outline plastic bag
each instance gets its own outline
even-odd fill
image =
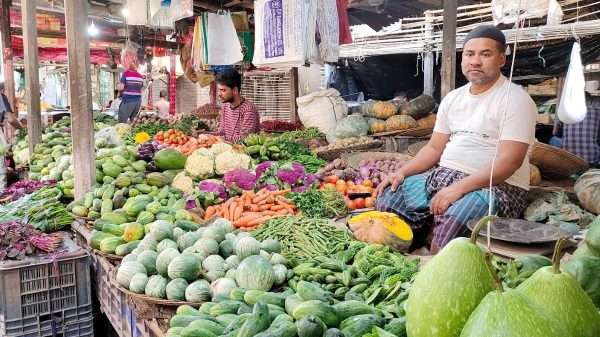
[[[366,136],[369,131],[369,125],[367,121],[363,116],[359,115],[350,115],[344,119],[339,122],[336,127],[335,134],[336,138],[346,138],[355,137]]]
[[[108,127],[100,130],[95,133],[95,142],[96,146],[100,148],[111,147],[115,147],[123,145],[122,139],[119,135],[115,127]]]
[[[571,124],[578,123],[584,120],[587,113],[587,109],[585,95],[585,84],[586,84],[583,67],[580,54],[580,46],[578,42],[575,41],[571,54],[569,67],[562,92],[559,106],[557,110],[557,115],[560,121],[566,124]]]
[[[494,25],[505,24],[512,24],[516,22],[517,18],[520,20],[532,18],[540,18],[547,15],[549,7],[549,0],[530,0],[526,1],[518,0],[492,0],[491,7],[492,5],[492,12],[494,21]]]
[[[339,57],[340,48],[339,47],[339,23],[336,0],[321,0],[317,2],[317,15],[318,30],[321,40],[319,45],[320,57],[324,62],[337,62]]]
[[[238,63],[243,60],[242,48],[233,23],[230,12],[226,12],[225,14],[220,14],[208,13],[207,45],[208,49],[208,57],[207,64],[212,65],[229,65]]]
[[[342,120],[347,114],[348,109],[346,103],[337,90],[333,89],[328,89],[311,93],[311,94],[297,98],[298,111],[298,115],[302,123],[306,128],[311,127],[315,127],[325,134],[329,143],[335,142],[335,131],[338,121]]]

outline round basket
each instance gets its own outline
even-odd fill
[[[583,159],[569,152],[553,146],[536,141],[533,146],[532,152],[530,158],[530,163],[538,167],[543,177],[550,179],[566,179],[573,175],[587,170],[589,167],[588,163]]]
[[[172,307],[177,307],[183,305],[188,305],[196,308],[200,307],[202,303],[182,301],[161,299],[135,293],[130,291],[126,289],[121,286],[116,287],[123,293],[128,296],[132,299],[145,302],[149,304]]]
[[[105,258],[111,262],[111,263],[116,264],[121,262],[123,258],[124,257],[113,254],[110,254],[102,252],[99,250],[94,249],[95,252],[99,255]]]
[[[409,155],[414,156],[426,145],[427,145],[428,141],[420,141],[422,142],[415,143],[411,145],[408,146],[408,150],[407,151]]]
[[[363,144],[355,146],[351,146],[339,149],[320,151],[316,150],[315,153],[317,156],[327,161],[332,161],[339,158],[344,154],[355,152],[360,152],[368,150],[377,148],[382,146],[384,142],[378,141],[374,141],[367,144]]]
[[[402,130],[390,131],[373,134],[370,136],[375,137],[400,136],[422,137],[431,135],[433,132],[433,127],[424,126],[426,127],[419,127]]]
[[[404,154],[391,152],[361,152],[359,153],[343,154],[342,159],[346,160],[349,166],[353,168],[358,169],[362,160],[390,160],[408,162],[412,157]]]

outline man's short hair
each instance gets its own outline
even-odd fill
[[[164,89],[160,91],[159,96],[159,97],[164,98],[165,98],[169,95],[168,94],[167,90]]]
[[[224,71],[217,74],[216,78],[216,82],[219,84],[224,85],[232,89],[237,88],[241,91],[241,83],[242,81],[240,73],[234,69],[228,69]]]
[[[4,90],[5,89],[5,85],[4,82],[0,82],[0,90]]]

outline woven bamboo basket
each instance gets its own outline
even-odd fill
[[[351,146],[339,149],[319,151],[316,148],[315,153],[316,155],[321,158],[328,161],[332,161],[340,157],[344,154],[356,152],[364,152],[364,151],[378,148],[382,146],[384,142],[378,141],[374,141],[368,144],[364,144],[353,146]]]
[[[549,179],[568,179],[571,175],[580,173],[586,171],[589,167],[588,163],[583,159],[569,152],[553,146],[535,141],[530,157],[530,163],[538,167],[543,177]]]
[[[408,162],[412,157],[404,154],[391,152],[361,152],[359,153],[354,153],[346,154],[342,155],[342,159],[346,160],[350,167],[358,169],[362,160],[392,160],[397,161]]]

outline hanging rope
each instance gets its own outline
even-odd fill
[[[522,4],[522,0],[519,0],[518,13],[516,24],[516,34],[512,51],[512,58],[509,77],[504,96],[503,108],[499,133],[499,135],[502,135],[508,107],[509,98],[511,94],[510,91],[513,76],[519,38],[519,33],[521,28],[524,27],[525,21],[520,20]],[[491,166],[489,183],[488,206],[488,217],[493,215],[494,196],[493,189],[493,181],[495,165],[498,154],[500,140],[498,140]],[[488,251],[491,251],[491,225],[492,221],[487,221],[487,232],[486,236],[487,242],[487,247]]]

